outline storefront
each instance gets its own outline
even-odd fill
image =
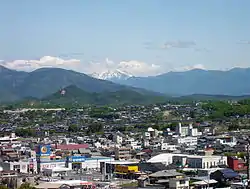
[[[66,158],[66,167],[70,168],[74,170],[76,170],[83,169],[87,171],[88,170],[94,169],[99,170],[100,168],[100,162],[109,162],[114,160],[113,158],[107,157],[99,157],[87,158],[84,156],[71,156]]]

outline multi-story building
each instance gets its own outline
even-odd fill
[[[173,145],[166,143],[161,143],[161,150],[174,151],[178,150],[177,149],[177,145]]]
[[[127,160],[131,159],[132,155],[131,154],[131,148],[127,147],[116,147],[115,150],[115,159],[118,160]]]
[[[117,144],[122,144],[124,138],[122,133],[118,132],[114,134],[113,137],[113,141]]]
[[[233,136],[220,136],[222,137],[217,137],[217,138],[216,142],[223,145],[227,145],[231,147],[235,146],[236,144],[237,146],[237,141],[235,137]]]
[[[197,137],[187,136],[189,137],[181,137],[177,138],[177,144],[182,145],[184,144],[188,146],[196,146],[198,142],[198,141]]]

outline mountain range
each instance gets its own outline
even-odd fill
[[[131,77],[125,80],[119,80],[118,83],[135,87],[138,87],[153,91],[170,95],[182,96],[187,95],[198,94],[221,95],[237,96],[250,94],[250,84],[248,83],[250,80],[250,68],[235,68],[227,71],[195,69],[193,70],[182,72],[169,72],[161,75],[146,77]]]
[[[250,81],[250,68],[235,68],[228,71],[204,70],[196,69],[184,72],[169,72],[161,75],[146,77],[136,77],[119,70],[111,70],[100,74],[90,75],[60,68],[43,68],[30,72],[16,71],[0,66],[0,102],[8,102],[25,99],[53,99],[53,94],[58,94],[57,92],[70,86],[70,89],[76,92],[73,99],[79,101],[80,96],[84,96],[88,103],[93,103],[95,100],[97,103],[121,101],[134,103],[138,102],[149,101],[156,97],[162,99],[163,95],[168,97],[173,96],[187,96],[192,99],[198,97],[202,99],[207,98],[211,99],[219,97],[219,99],[229,98],[231,96],[248,96],[250,93],[250,86],[247,81]],[[126,95],[131,97],[138,95],[139,98],[130,98],[126,100]]]
[[[6,102],[13,101],[30,98],[36,98],[41,99],[46,97],[54,93],[59,90],[67,87],[73,85],[89,93],[93,93],[112,92],[124,90],[133,91],[144,94],[159,94],[152,92],[146,90],[118,84],[109,81],[97,79],[89,76],[85,74],[63,69],[59,68],[44,68],[38,69],[32,72],[23,72],[19,71],[11,70],[0,65],[0,102]]]

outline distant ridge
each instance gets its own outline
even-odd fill
[[[156,76],[144,77],[132,77],[125,80],[119,81],[119,83],[131,86],[138,87],[157,92],[168,94],[174,94],[180,96],[190,95],[195,94],[223,95],[234,96],[239,96],[246,95],[250,94],[250,83],[249,85],[250,77],[250,68],[234,68],[227,71],[210,70],[194,69],[189,71],[181,72],[170,72]]]
[[[15,71],[0,65],[0,103],[32,99],[43,99],[45,100],[57,91],[72,86],[76,87],[75,92],[83,95],[87,103],[95,103],[94,101],[101,103],[114,103],[114,101],[110,100],[110,96],[115,95],[113,98],[128,103],[141,103],[140,98],[135,98],[136,95],[142,98],[150,99],[154,102],[151,97],[161,99],[170,99],[179,100],[183,99],[198,100],[222,100],[233,99],[233,100],[249,98],[250,90],[250,68],[235,68],[228,71],[204,70],[196,69],[184,72],[171,72],[157,76],[143,77],[130,77],[124,80],[120,80],[116,83],[109,81],[97,79],[89,76],[85,74],[59,68],[43,68],[30,72]],[[69,98],[84,102],[79,96],[68,97],[69,94],[67,94],[68,99],[63,99],[67,102]],[[126,95],[134,97],[128,100]],[[58,101],[55,99],[49,99],[53,101]],[[146,102],[147,100],[141,100]]]
[[[189,95],[177,97],[176,97],[172,99],[185,100],[193,100],[197,101],[210,100],[223,100],[221,101],[228,100],[234,100],[238,101],[236,100],[250,99],[250,95],[233,96],[225,95],[214,95],[198,94],[192,94],[194,95]]]

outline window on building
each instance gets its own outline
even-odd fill
[[[15,170],[20,169],[20,165],[14,165],[13,168]]]
[[[185,184],[185,180],[180,180],[180,184]]]

